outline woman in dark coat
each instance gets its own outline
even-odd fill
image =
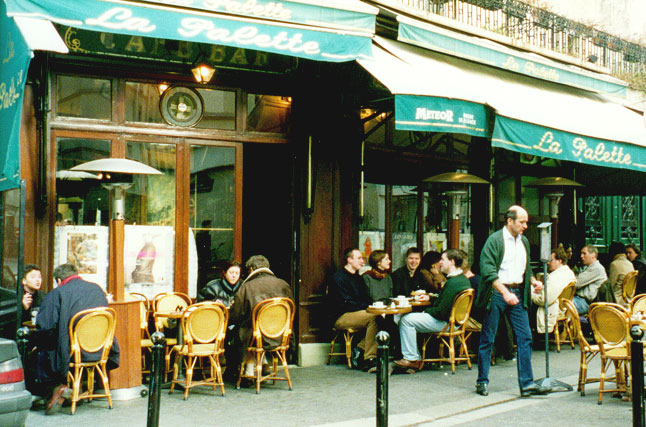
[[[438,293],[441,289],[446,281],[446,277],[440,272],[439,262],[441,257],[439,252],[433,251],[428,251],[423,256],[419,266],[420,273],[422,274],[426,281],[427,285],[427,289],[429,292]]]
[[[241,273],[241,266],[239,262],[235,261],[228,261],[223,271],[222,277],[208,282],[204,288],[200,290],[197,297],[197,301],[214,300],[218,300],[229,308],[234,299],[234,295],[240,286],[242,282],[240,279]]]

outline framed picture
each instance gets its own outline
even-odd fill
[[[105,290],[107,289],[108,254],[109,240],[109,230],[107,226],[77,226],[68,225],[64,226],[57,226],[55,230],[55,243],[54,265],[67,263],[75,265],[81,277],[87,281],[96,283]]]

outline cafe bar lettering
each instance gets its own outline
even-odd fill
[[[417,120],[436,121],[434,120],[443,121],[449,123],[454,123],[454,111],[449,109],[440,111],[436,110],[430,110],[419,106],[416,110],[415,119]],[[457,118],[460,124],[473,125],[477,125],[476,120],[473,114],[463,113],[462,117]]]
[[[272,35],[261,33],[257,27],[252,25],[241,27],[233,31],[225,28],[218,28],[212,20],[197,18],[185,18],[180,20],[180,26],[176,32],[183,37],[193,37],[202,36],[212,42],[233,43],[260,48],[270,48],[280,51],[288,51],[292,53],[302,53],[308,55],[315,55],[320,53],[319,42],[303,40],[302,33],[293,33],[290,37],[284,30]],[[106,11],[96,18],[88,18],[85,22],[89,25],[110,30],[134,30],[144,34],[152,33],[158,27],[148,19],[134,16],[130,9],[117,7]]]

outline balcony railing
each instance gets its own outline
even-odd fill
[[[611,73],[619,76],[627,74],[634,75],[646,75],[646,48],[593,28],[517,0],[390,0],[389,3],[399,3],[407,7],[439,15],[469,25],[506,36],[530,46],[546,49],[573,57],[580,62],[588,62],[609,69]]]

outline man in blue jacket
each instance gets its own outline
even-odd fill
[[[530,286],[534,287],[536,291],[542,289],[542,283],[534,278],[530,266],[530,249],[528,239],[521,234],[527,229],[528,212],[520,206],[511,206],[506,213],[504,227],[490,235],[482,249],[480,262],[481,278],[476,305],[485,310],[478,354],[478,375],[475,392],[484,396],[488,395],[489,372],[492,348],[500,319],[507,312],[516,338],[517,350],[518,380],[521,396],[525,397],[534,394],[544,394],[550,391],[534,382],[531,361],[531,348],[532,338],[527,310],[531,303]]]

